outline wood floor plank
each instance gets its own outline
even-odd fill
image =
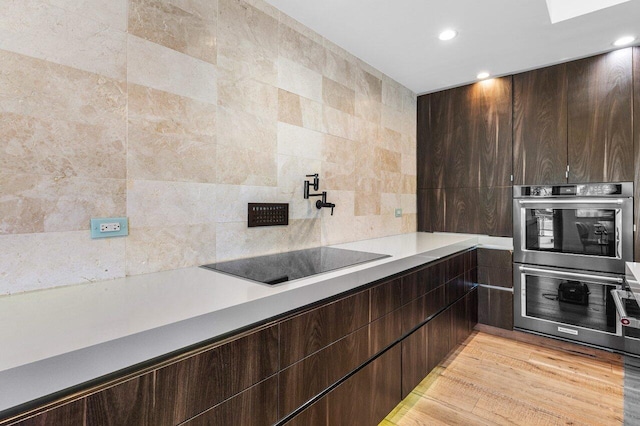
[[[541,378],[532,378],[531,375],[515,369],[506,370],[503,366],[497,366],[461,364],[446,374],[453,380],[458,380],[461,384],[473,382],[481,395],[479,400],[507,397],[519,402],[533,401],[532,405],[561,417],[573,418],[579,421],[588,422],[592,416],[607,418],[614,422],[620,419],[615,416],[621,412],[622,394],[615,397],[602,395],[598,396],[591,393],[585,397],[578,386],[564,386],[560,383]]]
[[[490,425],[491,423],[469,411],[459,410],[456,406],[452,406],[441,401],[426,397],[420,398],[420,400],[407,415],[396,423],[398,426],[421,425],[449,425],[453,426],[482,425]]]
[[[558,348],[534,344],[476,331],[415,388],[409,395],[385,420],[384,425],[474,425],[623,425],[624,369],[620,358],[607,355],[601,357],[599,351],[584,353],[568,344]]]

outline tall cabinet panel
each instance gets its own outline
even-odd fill
[[[567,149],[567,84],[566,63],[515,75],[513,82],[514,97],[513,152],[514,184],[518,185],[566,183]]]
[[[631,181],[634,176],[633,153],[632,90],[632,49],[622,49],[605,54],[568,63],[567,67],[569,87],[568,102],[568,141],[569,183]]]
[[[417,143],[418,165],[418,230],[478,233],[511,237],[511,214],[501,205],[490,205],[493,201],[509,202],[511,190],[512,136],[512,78],[508,76],[485,81],[466,86],[421,96],[418,101],[418,126]]]
[[[473,180],[477,187],[486,188],[511,186],[510,177],[512,173],[512,78],[509,76],[480,82],[469,86],[471,95],[469,122],[471,126],[467,142],[475,148],[474,153],[477,157],[472,161],[478,164],[468,171],[475,174],[477,169],[477,180]]]

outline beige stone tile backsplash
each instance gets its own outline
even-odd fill
[[[199,265],[206,263],[416,231],[416,95],[384,74],[261,0],[7,0],[0,21],[0,274],[0,295]],[[286,227],[247,228],[247,202],[285,202],[290,204],[290,224]],[[130,236],[123,238],[90,240],[90,217],[129,216]],[[333,215],[302,197],[305,174],[320,173],[320,187],[337,206]],[[403,218],[394,217],[394,208],[403,208]]]

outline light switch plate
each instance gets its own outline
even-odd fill
[[[396,208],[395,211],[395,217],[397,218],[402,217],[402,209],[400,208]]]
[[[91,218],[91,239],[102,238],[106,238],[124,236],[128,235],[128,219],[125,217],[117,217],[113,218]]]

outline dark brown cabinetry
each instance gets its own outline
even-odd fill
[[[156,370],[154,425],[174,425],[184,421],[220,403],[235,394],[248,388],[266,378],[278,372],[278,326],[272,326],[241,338]]]
[[[623,49],[605,54],[520,74],[514,76],[514,184],[544,184],[629,181],[633,178],[632,95],[632,49]]]
[[[480,248],[477,252],[478,266],[478,323],[509,330],[513,330],[513,274],[512,251]]]
[[[419,97],[417,145],[418,167],[418,214],[420,231],[437,231],[477,233],[506,236],[511,236],[511,210],[503,206],[509,205],[511,197],[512,125],[512,86],[511,77],[504,77]]]
[[[514,87],[513,157],[514,185],[536,184],[557,184],[566,182],[567,150],[567,80],[566,63],[549,67],[514,75],[513,81]]]
[[[418,100],[417,153],[418,191],[418,231],[440,231],[512,236],[511,182],[509,178],[512,172],[514,185],[630,181],[635,178],[640,184],[640,172],[634,170],[634,157],[640,159],[637,148],[634,156],[634,79],[638,79],[637,47],[624,49],[576,61],[421,96]],[[639,137],[635,129],[636,146]]]
[[[278,387],[277,376],[273,376],[268,379],[248,389],[199,415],[183,424],[185,426],[205,426],[214,425],[237,426],[251,426],[270,425],[276,422],[278,418],[277,403]],[[145,423],[120,423],[123,424],[147,424]]]
[[[289,315],[225,341],[210,344],[146,368],[111,384],[85,390],[69,402],[61,401],[28,417],[24,416],[0,424],[27,426],[50,424],[133,425],[270,425],[286,420],[290,424],[319,425],[352,424],[373,425],[382,420],[405,395],[409,393],[450,350],[471,332],[477,309],[473,279],[476,273],[476,250],[470,250],[434,262],[364,288],[330,302]]]
[[[632,65],[632,48],[613,51],[609,53],[572,62],[567,64],[568,82],[568,148],[569,182],[575,183],[590,182],[608,182],[631,181],[633,176]]]

